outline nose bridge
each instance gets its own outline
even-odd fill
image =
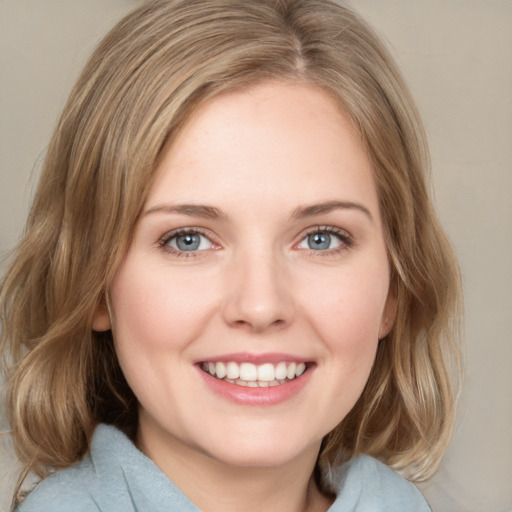
[[[292,319],[294,309],[290,278],[290,273],[285,261],[285,257],[278,251],[264,245],[259,247],[246,248],[237,252],[234,258],[232,271],[228,277],[226,300],[224,307],[225,318],[228,323],[235,326],[244,326],[255,331],[263,331],[268,328],[287,325]]]

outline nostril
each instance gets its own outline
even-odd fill
[[[255,332],[263,332],[269,330],[273,331],[284,327],[287,325],[287,321],[283,319],[268,320],[268,321],[261,318],[257,318],[259,319],[245,320],[240,319],[231,323],[232,327],[249,330]]]

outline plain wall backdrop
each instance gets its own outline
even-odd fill
[[[465,332],[466,377],[455,436],[439,473],[430,481],[420,486],[436,512],[511,512],[512,506],[512,0],[353,0],[348,2],[366,17],[385,40],[398,61],[421,110],[431,145],[436,206],[460,259],[463,275],[466,306]],[[3,256],[15,244],[22,229],[44,151],[68,93],[91,50],[114,22],[140,2],[136,0],[0,0],[0,252]],[[6,511],[17,467],[6,435],[0,438],[0,511]]]

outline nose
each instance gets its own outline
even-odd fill
[[[223,308],[224,319],[230,326],[260,333],[271,330],[284,328],[292,322],[295,311],[292,282],[289,270],[280,258],[270,253],[260,254],[246,252],[237,256],[237,260],[229,270],[226,277],[226,293]]]

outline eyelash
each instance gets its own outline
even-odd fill
[[[351,235],[344,230],[331,226],[323,226],[319,225],[311,228],[301,234],[299,242],[293,246],[296,247],[305,240],[309,235],[320,234],[334,235],[340,240],[340,246],[333,249],[320,250],[308,249],[301,249],[308,251],[312,257],[316,257],[335,256],[344,251],[348,250],[353,247],[354,241]],[[199,228],[183,228],[166,233],[158,242],[158,246],[163,250],[177,257],[197,257],[201,251],[187,251],[177,250],[169,245],[170,241],[182,235],[200,235],[205,237],[215,246],[215,242],[211,240],[211,236],[203,230]]]
[[[354,243],[353,237],[346,231],[342,229],[332,226],[318,225],[309,229],[300,235],[300,240],[299,244],[303,242],[308,236],[316,234],[321,234],[334,235],[340,240],[340,246],[332,249],[322,250],[307,249],[312,257],[324,257],[335,256],[353,247]]]
[[[212,237],[204,231],[199,228],[183,228],[166,233],[159,241],[158,244],[161,249],[177,257],[186,257],[184,258],[194,257],[198,256],[197,252],[203,252],[201,251],[184,251],[178,250],[168,245],[171,240],[180,236],[185,235],[200,235],[206,238],[213,244],[216,244],[211,239]]]

